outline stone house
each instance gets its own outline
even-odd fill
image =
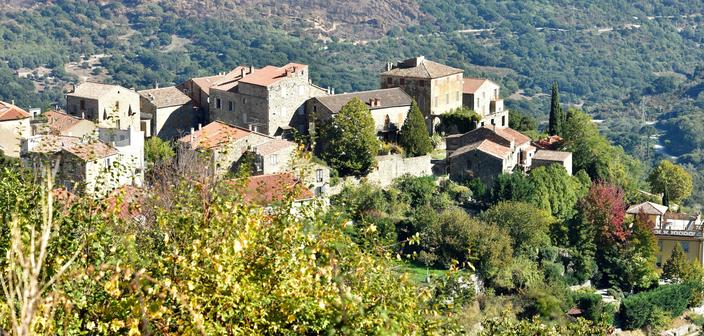
[[[271,212],[276,206],[290,198],[291,204],[291,213],[296,214],[302,206],[312,203],[316,199],[316,195],[307,187],[301,179],[290,173],[278,173],[247,177],[245,180],[232,180],[228,181],[233,188],[242,194],[243,201],[247,203],[264,207],[267,212]]]
[[[190,128],[195,127],[202,121],[198,114],[193,108],[191,98],[179,89],[173,86],[169,87],[159,88],[139,91],[140,97],[140,108],[142,112],[152,116],[151,123],[152,134],[157,136],[165,140],[170,140],[185,134]]]
[[[380,74],[381,89],[400,87],[414,99],[425,116],[428,127],[432,133],[436,121],[434,117],[462,107],[463,75],[463,70],[451,67],[425,59],[422,55],[394,64],[388,63],[385,71]]]
[[[654,223],[653,232],[657,241],[658,247],[656,257],[656,266],[662,268],[665,262],[669,259],[676,244],[680,245],[690,261],[696,262],[700,265],[704,266],[704,226],[703,228],[700,214],[690,215],[682,213],[670,212],[667,206],[651,202],[645,202],[631,206],[627,209],[626,213],[634,218],[642,212]]]
[[[315,124],[326,123],[330,121],[341,109],[346,104],[356,97],[366,104],[374,121],[377,133],[379,137],[384,139],[395,140],[398,132],[402,126],[410,109],[413,99],[400,88],[392,88],[341,94],[321,96],[312,98],[306,103],[307,118],[308,124],[305,130],[311,134],[315,134]]]
[[[273,137],[219,121],[215,121],[179,139],[180,150],[194,151],[204,154],[204,159],[208,161],[208,168],[213,174],[222,176],[229,172],[235,172],[244,153],[250,151],[254,154],[255,174],[268,174],[288,170],[287,168],[296,147],[294,143]]]
[[[207,123],[207,121],[211,119],[209,115],[210,93],[210,88],[222,82],[228,82],[237,78],[241,73],[241,67],[238,67],[229,72],[218,73],[217,75],[193,78],[177,85],[176,87],[191,98],[193,108],[198,110],[198,123]]]
[[[91,121],[70,115],[60,110],[53,110],[43,113],[47,121],[46,126],[50,134],[80,137],[89,136],[95,132],[97,128],[95,124]]]
[[[565,168],[568,174],[572,175],[572,154],[568,152],[555,151],[539,149],[531,144],[530,138],[508,127],[488,126],[486,125],[464,134],[453,135],[446,137],[446,154],[445,166],[451,179],[457,181],[468,179],[478,178],[487,186],[493,186],[494,178],[503,173],[511,173],[516,171],[524,173],[535,167],[558,164]]]
[[[308,65],[290,63],[282,67],[269,66],[259,69],[240,66],[233,71],[239,75],[235,78],[218,82],[210,88],[209,116],[211,121],[218,120],[258,132],[274,136],[281,136],[292,130],[292,126],[301,123],[298,119],[305,119],[305,103],[309,98],[326,94],[326,91],[313,85],[309,81]]]
[[[479,122],[479,126],[490,125],[495,125],[501,127],[508,127],[509,119],[508,110],[504,109],[503,99],[500,98],[500,86],[492,81],[487,79],[479,78],[464,78],[463,89],[463,105],[468,108],[476,112],[481,118]]]
[[[30,123],[31,115],[26,111],[12,104],[0,101],[0,154],[7,156],[16,158],[20,156],[21,142],[21,138],[32,136],[32,131]]]
[[[140,96],[137,92],[118,85],[111,85],[98,83],[86,82],[75,87],[74,91],[67,95],[67,112],[74,116],[93,121],[100,127],[109,128],[126,129],[130,128],[142,130],[146,136],[151,136],[150,121],[151,117],[146,117],[142,119],[140,107]]]
[[[123,157],[117,149],[103,142],[89,139],[82,139],[70,136],[52,135],[38,135],[23,140],[22,158],[25,165],[36,170],[41,169],[47,165],[51,165],[57,172],[55,183],[61,186],[71,193],[81,193],[97,197],[103,197],[113,190],[122,186],[129,185],[135,180],[133,172],[123,165]]]

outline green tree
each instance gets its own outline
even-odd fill
[[[169,161],[175,156],[175,152],[169,142],[164,141],[158,137],[154,136],[146,140],[144,148],[145,161],[147,162],[147,166],[150,168],[160,163]]]
[[[482,214],[481,218],[488,223],[496,225],[508,231],[512,244],[514,256],[524,256],[533,260],[537,259],[540,251],[550,246],[550,237],[549,235],[551,227],[555,222],[555,218],[549,213],[530,204],[519,202],[500,202]]]
[[[529,202],[542,209],[548,210],[552,215],[559,219],[564,220],[570,219],[575,213],[575,206],[580,198],[585,194],[586,190],[577,177],[570,176],[562,165],[554,164],[546,167],[539,167],[531,171],[529,179],[533,187]]]
[[[654,224],[645,213],[640,213],[636,217],[632,227],[632,233],[629,238],[624,256],[627,268],[627,274],[625,283],[631,288],[624,289],[647,289],[657,282],[658,276],[658,272],[656,268],[656,262],[657,244],[656,239],[653,233]]]
[[[656,193],[667,193],[668,201],[678,203],[690,196],[692,194],[693,186],[693,181],[692,177],[682,166],[675,164],[668,160],[662,160],[653,170],[648,177],[648,181],[651,186],[651,190]]]
[[[399,139],[399,143],[405,151],[406,155],[410,157],[421,156],[426,154],[432,151],[433,147],[423,116],[415,101],[413,101],[409,112],[401,129]]]
[[[551,135],[562,135],[562,127],[564,122],[564,118],[561,105],[560,104],[558,84],[555,80],[552,85],[551,104],[549,118],[548,133]]]
[[[665,263],[663,267],[663,277],[677,282],[685,280],[689,278],[692,271],[692,265],[684,251],[679,243],[676,243],[672,251],[671,255]]]
[[[376,134],[375,125],[370,112],[365,103],[356,97],[342,107],[339,113],[334,116],[331,122],[323,125],[320,130],[320,137],[317,143],[317,152],[321,158],[327,162],[329,166],[337,170],[342,176],[355,175],[366,175],[375,164],[375,157],[380,146]]]

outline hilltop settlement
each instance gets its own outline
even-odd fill
[[[4,157],[39,175],[51,170],[56,198],[63,203],[80,197],[104,202],[123,220],[138,226],[158,222],[161,215],[143,209],[147,189],[159,194],[178,177],[191,179],[202,185],[216,181],[241,192],[241,202],[256,205],[271,215],[288,203],[286,211],[296,218],[307,215],[307,209],[329,209],[335,196],[344,204],[355,233],[352,238],[361,246],[397,245],[398,259],[420,267],[425,282],[433,281],[428,268],[473,270],[471,278],[456,280],[456,288],[448,291],[449,298],[472,285],[469,296],[521,294],[531,303],[514,304],[527,316],[574,321],[585,319],[607,326],[599,330],[655,328],[652,316],[643,319],[635,310],[645,302],[659,314],[677,318],[687,306],[667,311],[653,297],[636,299],[639,292],[686,283],[683,279],[704,266],[704,226],[700,214],[678,205],[688,194],[673,175],[680,172],[667,161],[648,179],[653,187],[648,193],[631,180],[629,161],[620,160],[622,153],[606,145],[588,116],[577,110],[562,111],[555,87],[547,134],[519,129],[521,122],[504,105],[500,86],[490,79],[465,77],[464,71],[419,56],[386,65],[379,73],[379,89],[356,92],[339,92],[311,81],[309,65],[296,63],[269,65],[259,68],[245,65],[206,77],[191,78],[177,85],[138,91],[115,84],[79,82],[66,92],[64,109],[24,109],[9,102],[0,102],[0,149]],[[576,285],[570,288],[579,298],[562,301],[565,307],[530,296],[537,283],[550,284],[558,282]],[[488,226],[454,232],[452,226],[470,220],[467,213],[479,216]],[[443,238],[436,238],[419,223],[432,219],[446,226]],[[501,323],[478,321],[491,334]],[[511,266],[498,266],[506,250]],[[236,240],[235,251],[246,248],[246,240]],[[638,244],[648,245],[652,255],[640,252]],[[448,203],[463,209],[461,214],[450,212]],[[407,208],[393,207],[390,200],[397,200]],[[338,304],[321,301],[314,307]],[[377,191],[379,196],[358,196]],[[436,303],[448,309],[447,301]]]

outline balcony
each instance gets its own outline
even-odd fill
[[[701,230],[686,230],[664,229],[654,229],[654,234],[657,235],[678,236],[681,237],[702,238],[703,235]]]

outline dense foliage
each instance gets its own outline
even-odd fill
[[[433,147],[423,115],[414,100],[405,121],[400,131],[399,140],[399,144],[404,150],[407,156],[412,157],[425,155],[432,151]]]

